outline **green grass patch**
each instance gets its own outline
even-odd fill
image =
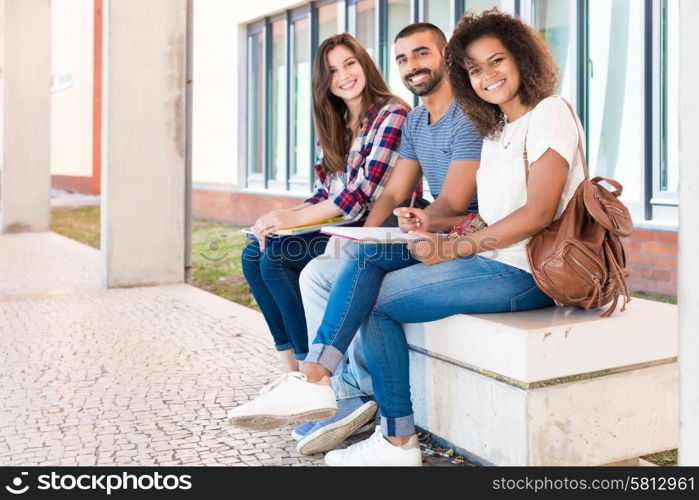
[[[196,220],[193,224],[192,251],[193,285],[214,294],[259,311],[258,307],[250,293],[248,285],[242,273],[240,257],[247,240],[244,234],[240,231],[240,227],[212,221]]]
[[[193,222],[192,247],[192,285],[219,296],[259,311],[242,274],[240,256],[247,240],[238,226],[213,221],[197,220]],[[85,207],[59,207],[52,209],[51,230],[65,236],[98,249],[100,245],[100,206],[87,206]]]
[[[636,297],[649,300],[673,304],[677,304],[677,296],[671,296],[655,294],[650,294],[642,292],[635,291],[631,293],[632,297]]]
[[[99,249],[100,245],[100,206],[85,206],[83,207],[57,207],[52,209],[51,214],[51,230],[57,233],[95,248]]]
[[[641,457],[641,458],[654,464],[660,466],[677,466],[678,454],[677,448],[673,450],[669,450],[646,456]]]

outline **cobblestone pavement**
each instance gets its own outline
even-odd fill
[[[294,466],[323,464],[323,455],[305,456],[296,453],[290,427],[278,431],[250,433],[229,426],[224,419],[229,409],[254,397],[262,386],[281,375],[268,330],[261,314],[188,285],[179,285],[103,290],[100,285],[100,251],[50,232],[0,235],[0,458],[0,466],[40,465],[47,466],[93,465],[175,465]],[[460,463],[428,440],[423,442],[425,464],[444,466]],[[368,437],[368,433],[349,439],[347,445]]]
[[[107,290],[99,288],[99,252],[53,233],[0,235],[0,455],[0,465],[309,465],[322,463],[322,454],[309,457],[296,454],[289,428],[273,432],[250,433],[230,427],[225,421],[226,412],[235,404],[252,398],[264,384],[278,375],[276,358],[268,334],[247,326],[251,311],[187,285]]]

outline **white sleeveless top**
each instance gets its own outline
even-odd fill
[[[480,166],[477,172],[477,191],[479,203],[479,213],[486,223],[492,225],[526,204],[526,184],[523,157],[525,134],[527,139],[527,149],[530,166],[534,163],[550,148],[560,154],[567,162],[570,168],[554,220],[559,218],[584,176],[581,157],[577,154],[578,136],[584,137],[582,126],[577,116],[574,121],[566,103],[558,96],[551,96],[538,103],[536,107],[518,119],[506,125],[498,138],[484,140]],[[479,255],[531,272],[526,253],[528,238],[509,247],[481,253]]]

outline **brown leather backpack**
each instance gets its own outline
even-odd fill
[[[560,217],[546,228],[533,236],[527,246],[527,253],[533,277],[540,289],[559,304],[587,309],[599,308],[612,303],[602,317],[609,317],[615,310],[620,296],[623,296],[622,313],[630,299],[626,279],[628,274],[625,270],[626,260],[621,238],[629,235],[634,227],[628,209],[618,198],[622,193],[622,185],[615,180],[602,177],[590,178],[581,139],[578,131],[578,152],[581,156],[585,177]],[[524,159],[527,182],[529,167],[525,137]],[[602,180],[615,188],[612,193],[599,184]],[[565,101],[568,107],[577,126],[577,121],[571,105]]]

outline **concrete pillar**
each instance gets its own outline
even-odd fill
[[[51,37],[50,0],[0,0],[0,221],[0,233],[48,231],[50,223],[50,103],[51,69],[50,51]]]
[[[103,7],[103,106],[102,135],[103,145],[101,245],[102,253],[102,285],[107,288],[184,282],[185,152],[186,0],[105,0]]]
[[[699,94],[696,89],[696,84],[699,79],[699,68],[694,64],[680,64],[679,98],[681,111],[679,118],[680,148],[679,217],[680,221],[678,274],[679,278],[678,304],[679,308],[680,419],[679,465],[699,465],[699,333],[696,328],[699,322],[699,265],[697,259],[699,252],[699,225],[696,218],[699,213],[699,151],[696,140],[699,135]],[[699,3],[695,0],[680,0],[680,61],[695,61],[699,59],[699,29]]]

